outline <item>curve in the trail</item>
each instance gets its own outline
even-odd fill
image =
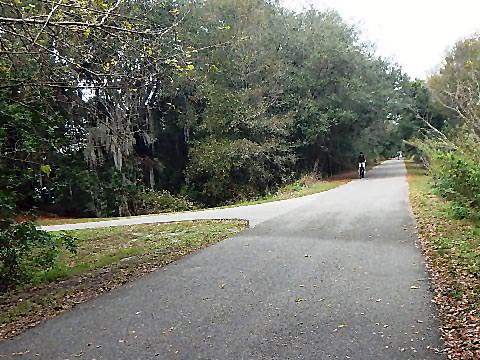
[[[223,219],[243,219],[248,221],[250,226],[254,227],[260,223],[289,212],[295,209],[319,200],[323,193],[310,195],[297,198],[252,205],[224,208],[220,208],[169,214],[150,215],[124,218],[120,219],[81,223],[44,226],[38,228],[48,231],[59,231],[81,229],[98,228],[119,226],[168,222],[192,220]]]
[[[388,161],[368,174],[368,180],[358,180],[323,194],[300,206],[259,223],[255,227],[139,279],[134,282],[42,324],[12,340],[0,342],[0,355],[29,351],[18,359],[318,359],[443,359],[436,350],[442,346],[428,281],[421,253],[418,248],[414,222],[410,212],[404,164],[400,161]]]

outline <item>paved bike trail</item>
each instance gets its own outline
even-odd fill
[[[29,352],[15,359],[301,359],[443,359],[435,350],[442,346],[427,276],[419,248],[408,202],[408,192],[403,161],[388,161],[367,174],[367,179],[353,181],[346,185],[324,193],[314,201],[266,221],[231,238],[185,258],[57,317],[11,340],[0,343],[0,354],[7,356],[15,352]]]

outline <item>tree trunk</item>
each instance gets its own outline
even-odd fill
[[[315,179],[319,180],[317,179],[321,178],[321,174],[318,173],[318,170],[320,162],[320,158],[317,158],[314,164],[313,171],[313,175],[314,173]]]
[[[154,190],[155,186],[155,181],[154,168],[152,167],[150,167],[149,174],[149,182],[151,190]]]

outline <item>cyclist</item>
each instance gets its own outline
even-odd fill
[[[364,152],[360,152],[359,157],[358,155],[357,161],[359,165],[359,174],[360,178],[364,178],[365,177],[366,165],[366,159],[364,154],[362,153]]]

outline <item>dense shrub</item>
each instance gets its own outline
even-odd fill
[[[252,198],[264,195],[289,178],[288,170],[294,161],[293,156],[288,156],[288,150],[284,150],[280,145],[258,144],[246,139],[240,139],[233,141],[225,141],[211,140],[207,142],[198,144],[191,150],[189,163],[186,173],[187,183],[190,197],[207,205],[214,205],[231,201]]]
[[[434,183],[437,190],[440,194],[451,202],[450,208],[457,217],[463,218],[478,215],[480,208],[480,163],[471,158],[466,154],[459,151],[446,152],[438,151],[433,154],[433,160],[430,167],[430,170],[434,178]]]
[[[135,182],[131,180],[135,174],[128,176],[110,167],[104,166],[99,166],[95,169],[89,169],[87,165],[83,164],[79,161],[70,160],[70,165],[66,164],[62,166],[55,167],[52,176],[52,183],[51,187],[52,201],[51,212],[76,216],[91,216],[100,217],[133,215],[134,211],[130,208],[129,203],[143,187]]]
[[[0,221],[0,292],[19,284],[28,283],[38,272],[47,271],[52,268],[57,262],[61,249],[65,248],[72,253],[76,253],[76,244],[74,238],[65,234],[55,235],[37,229],[35,225],[31,222],[25,222],[19,223],[10,219],[4,219]]]
[[[414,154],[411,156],[411,160],[416,163],[418,163],[422,162],[422,156],[419,154]]]
[[[50,189],[52,204],[48,207],[44,206],[43,208],[53,213],[62,214],[69,216],[90,216],[101,217],[139,215],[164,212],[191,210],[199,206],[181,195],[174,196],[167,190],[155,190],[147,189],[144,184],[133,180],[142,175],[131,163],[125,164],[124,174],[114,169],[100,166],[95,169],[89,169],[79,161],[72,161],[70,167],[55,167],[52,176],[52,184]]]
[[[193,210],[199,207],[197,205],[183,196],[174,196],[165,190],[161,191],[156,191],[150,190],[138,193],[133,200],[132,208],[136,215],[151,214],[156,213],[178,211],[182,211]]]

